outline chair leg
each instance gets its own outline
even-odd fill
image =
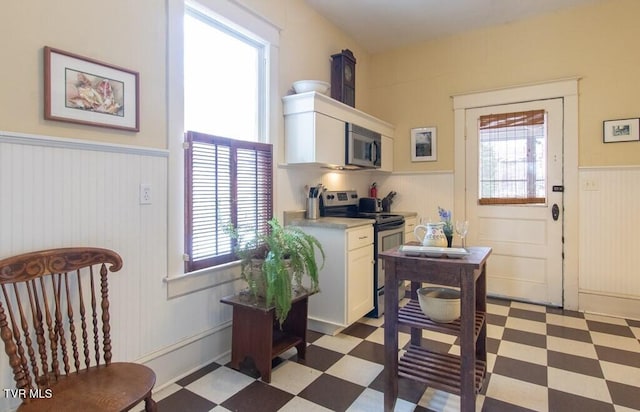
[[[151,395],[144,399],[145,403],[145,411],[148,412],[157,412],[157,407],[156,402],[152,399]]]

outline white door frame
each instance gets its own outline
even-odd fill
[[[466,216],[465,196],[466,156],[465,136],[466,132],[466,109],[555,98],[563,98],[564,106],[564,168],[563,172],[564,196],[564,229],[563,308],[571,310],[578,310],[578,252],[579,248],[578,227],[579,220],[578,171],[578,77],[547,82],[458,95],[453,96],[454,122],[454,164],[454,216]]]

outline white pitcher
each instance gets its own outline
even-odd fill
[[[417,225],[414,229],[414,234],[417,239],[422,243],[422,246],[443,247],[447,247],[448,243],[444,231],[445,222],[439,222],[431,223],[431,222],[424,225]],[[421,237],[418,233],[424,231],[423,235]]]

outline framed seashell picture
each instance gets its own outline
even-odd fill
[[[45,119],[138,132],[140,128],[139,121],[139,73],[109,64],[46,46],[44,50],[44,69]]]

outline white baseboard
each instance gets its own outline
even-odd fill
[[[619,317],[629,319],[640,320],[640,297],[626,297],[607,295],[599,293],[579,291],[579,309],[581,311],[608,316]]]
[[[230,322],[225,327],[217,328],[198,335],[196,338],[189,338],[144,358],[138,361],[153,369],[157,377],[154,392],[158,392],[169,385],[203,367],[228,355],[231,348],[231,327]]]

